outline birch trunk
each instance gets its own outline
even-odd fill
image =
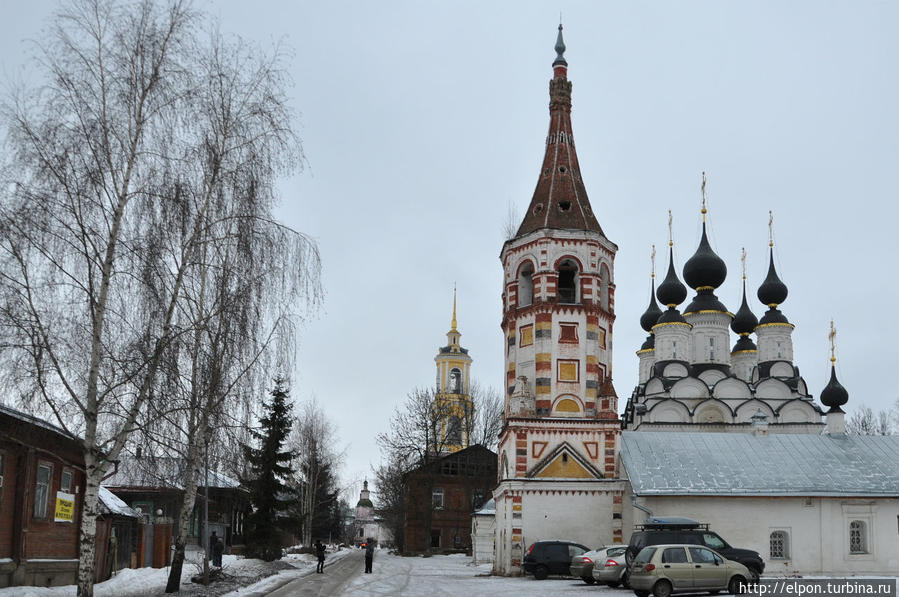
[[[200,454],[197,442],[192,442],[186,459],[184,479],[184,494],[175,537],[175,549],[165,592],[170,593],[177,592],[180,588],[181,577],[185,558],[186,541],[188,537],[190,520],[195,506],[198,483]]]

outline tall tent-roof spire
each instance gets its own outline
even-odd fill
[[[553,63],[553,78],[549,84],[550,105],[549,103],[550,121],[544,158],[536,187],[527,211],[515,236],[517,238],[541,229],[586,230],[600,233],[605,236],[591,207],[583,180],[576,152],[571,123],[571,83],[567,77],[568,64],[564,56],[566,48],[560,23],[555,49],[556,57]]]
[[[455,284],[454,287],[453,310],[451,325],[451,331],[457,331],[456,303],[456,298],[457,292]]]

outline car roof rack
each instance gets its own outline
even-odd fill
[[[707,523],[701,523],[693,519],[682,517],[655,517],[648,518],[641,524],[635,525],[635,530],[680,530],[687,529],[708,530],[709,526]]]

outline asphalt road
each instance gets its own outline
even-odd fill
[[[313,573],[297,579],[268,594],[267,597],[336,597],[344,594],[344,590],[347,584],[358,576],[363,574],[364,568],[364,550],[355,549],[348,555],[332,563],[326,563],[324,574]]]

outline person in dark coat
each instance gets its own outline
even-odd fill
[[[370,539],[366,542],[365,551],[365,573],[371,573],[372,569],[374,549],[374,542]]]
[[[318,560],[317,569],[316,573],[323,573],[324,564],[325,560],[325,547],[318,538],[314,544],[314,550],[316,554]]]
[[[222,556],[224,549],[224,543],[214,530],[210,538],[210,547],[213,557],[213,566],[222,567]]]

